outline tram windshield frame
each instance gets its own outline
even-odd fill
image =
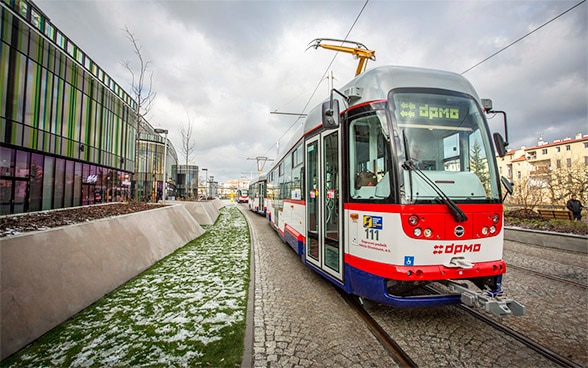
[[[439,89],[403,88],[390,91],[388,101],[389,115],[391,119],[392,144],[397,159],[399,198],[401,203],[409,204],[418,203],[439,203],[439,190],[455,203],[501,203],[501,193],[498,172],[492,142],[485,116],[476,100],[467,94]],[[415,175],[416,170],[423,174],[430,180],[424,180],[421,175]]]

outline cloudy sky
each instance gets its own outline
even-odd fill
[[[346,38],[359,42],[376,51],[377,60],[368,62],[368,68],[384,65],[401,65],[434,68],[461,73],[579,3],[580,5],[465,74],[483,98],[492,98],[496,110],[505,110],[508,114],[510,149],[536,145],[540,136],[547,142],[588,133],[588,40],[588,5],[581,0],[453,1],[430,1],[366,0],[328,1],[301,1],[99,0],[34,0],[51,21],[123,87],[130,93],[131,77],[123,62],[136,65],[136,57],[124,30],[126,26],[140,42],[143,56],[153,64],[153,89],[158,93],[148,119],[153,126],[166,129],[182,163],[186,160],[181,151],[181,129],[192,123],[195,147],[189,162],[204,168],[220,182],[257,176],[256,161],[247,159],[261,156],[276,157],[276,142],[285,147],[294,128],[300,123],[295,116],[270,114],[271,111],[306,113],[328,95],[327,82],[321,80],[333,58],[334,87],[339,87],[353,78],[357,62],[352,56],[321,49],[306,49],[314,38]],[[490,121],[491,131],[502,131],[502,120],[498,116]]]

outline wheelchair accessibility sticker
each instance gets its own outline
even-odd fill
[[[404,259],[404,265],[406,266],[410,266],[414,265],[414,256],[405,256]]]
[[[363,227],[367,229],[383,230],[383,218],[380,216],[376,216],[364,215],[363,218]]]

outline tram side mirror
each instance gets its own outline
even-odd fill
[[[506,148],[507,144],[504,139],[501,135],[500,133],[494,133],[493,136],[497,152],[500,157],[504,157],[506,153]]]
[[[329,129],[333,129],[338,127],[340,123],[339,102],[337,99],[332,99],[323,103],[322,108],[322,123],[325,128]]]
[[[493,103],[491,99],[481,99],[482,106],[484,110],[484,111],[488,112],[492,110],[493,110]]]
[[[511,195],[513,194],[513,186],[512,184],[506,177],[502,176],[501,179],[501,181],[507,192]]]

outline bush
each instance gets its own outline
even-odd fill
[[[563,220],[547,219],[543,218],[537,213],[529,209],[519,209],[514,211],[505,212],[505,226],[510,226],[536,230],[548,231],[571,234],[588,236],[588,223],[576,221]]]

